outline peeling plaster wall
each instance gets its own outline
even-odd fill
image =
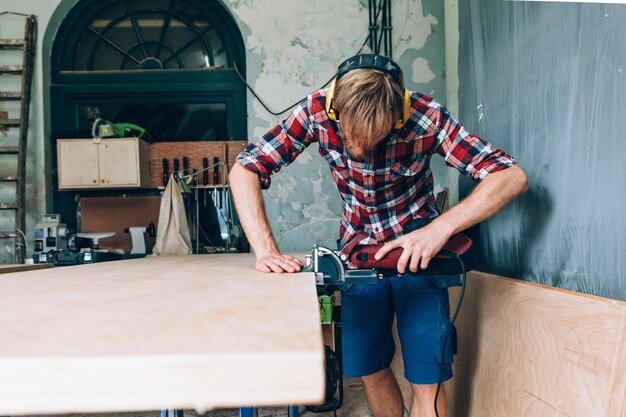
[[[352,2],[289,0],[274,1],[248,0],[222,0],[233,15],[242,33],[247,51],[247,79],[274,111],[284,109],[328,81],[335,72],[337,64],[357,51],[368,34],[368,10],[366,1]],[[276,238],[283,251],[308,250],[313,242],[333,246],[337,237],[341,206],[340,198],[327,167],[317,153],[317,146],[313,145],[290,166],[274,177],[272,187],[265,194],[268,215]],[[445,103],[444,7],[442,2],[419,0],[392,1],[393,56],[403,67],[408,88],[428,94]],[[58,6],[68,10],[78,0],[2,0],[0,9],[38,15],[39,34],[29,132],[27,179],[27,233],[32,251],[33,227],[50,207],[49,115],[44,114],[44,101],[49,97],[43,86],[42,53],[43,38],[52,15]],[[248,140],[254,141],[289,113],[277,117],[268,113],[250,94],[248,102]],[[21,19],[4,17],[0,22],[0,37],[22,36]],[[433,163],[437,191],[446,185],[448,171],[440,158],[434,158]],[[13,257],[0,241],[0,262],[11,261]],[[0,169],[10,169],[8,161],[0,160]],[[0,216],[0,227],[5,226],[7,219]],[[0,190],[0,202],[7,192]]]
[[[338,2],[326,0],[316,2],[298,1],[286,1],[266,2],[261,9],[257,0],[225,1],[240,25],[248,53],[247,57],[248,79],[256,90],[274,111],[281,110],[306,96],[310,92],[326,83],[331,78],[340,62],[358,51],[368,33],[368,3]],[[317,145],[313,145],[292,164],[273,177],[273,186],[264,193],[267,211],[274,234],[281,249],[287,251],[308,250],[314,242],[333,247],[338,236],[338,227],[341,214],[341,201],[327,166],[317,154]],[[417,0],[393,1],[392,11],[393,35],[393,56],[403,68],[408,87],[431,95],[445,103],[445,65],[443,15],[443,3]],[[287,115],[273,116],[250,96],[249,105],[249,140],[254,141]],[[433,166],[438,190],[442,188],[441,182],[447,180],[447,169],[441,160],[436,159]]]

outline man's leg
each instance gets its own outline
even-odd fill
[[[437,387],[437,384],[429,384],[425,385],[411,384],[413,396],[411,404],[410,417],[432,417],[436,416],[434,408],[434,399]],[[447,417],[446,404],[447,406],[445,391],[442,384],[438,397],[437,406],[439,417]]]
[[[402,417],[404,412],[404,407],[402,395],[397,381],[390,367],[369,375],[363,376],[362,379],[368,403],[374,417]]]
[[[376,284],[364,284],[351,286],[342,292],[342,333],[343,369],[346,376],[362,378],[369,405],[375,417],[402,417],[403,413],[402,397],[396,380],[389,368],[395,352],[395,346],[392,335],[392,328],[394,316],[393,303],[388,280],[382,280]]]
[[[405,370],[405,377],[412,385],[413,398],[411,409],[411,417],[435,416],[434,399],[438,381],[444,382],[452,377],[452,356],[454,341],[451,335],[448,294],[447,289],[437,287],[434,280],[427,276],[418,276],[406,274],[401,278],[391,278],[394,299]],[[439,417],[445,416],[445,392],[441,389],[438,398]]]

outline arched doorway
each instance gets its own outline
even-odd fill
[[[52,199],[54,212],[61,214],[64,221],[74,226],[76,192],[59,192],[57,182],[55,141],[60,138],[88,137],[94,118],[136,124],[146,129],[154,142],[211,141],[245,139],[247,134],[247,111],[245,86],[238,77],[235,67],[245,75],[245,49],[241,34],[233,18],[220,2],[203,0],[81,0],[60,2],[64,10],[57,30],[49,29],[43,45],[50,44],[49,87],[49,102],[50,150],[52,165]],[[80,191],[81,196],[101,195],[102,191]],[[151,192],[144,190],[127,190],[125,194]]]

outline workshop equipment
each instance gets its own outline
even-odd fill
[[[34,253],[46,253],[50,251],[55,251],[65,249],[67,246],[67,239],[69,231],[65,223],[61,223],[61,216],[58,214],[44,214],[42,223],[38,223],[35,228],[35,242]]]
[[[98,118],[96,118],[92,126],[92,136],[94,139],[111,138],[118,138],[133,137],[147,139],[142,137],[146,134],[146,130],[140,126],[130,123],[115,123]]]
[[[131,254],[148,254],[148,246],[147,237],[152,235],[152,237],[156,236],[156,229],[154,223],[150,223],[147,227],[129,227],[124,229],[124,233],[130,233],[132,242],[132,247]]]
[[[369,236],[364,232],[359,231],[338,251],[314,244],[311,255],[306,255],[304,272],[314,272],[317,285],[366,284],[375,283],[387,276],[397,274],[397,264],[403,250],[402,248],[395,248],[379,260],[375,260],[374,256],[383,245],[379,244],[361,246],[360,242]],[[441,251],[429,261],[429,268],[417,270],[417,275],[459,275],[476,267],[480,259],[479,247],[473,240],[463,233],[459,233],[452,236]],[[456,280],[452,282],[435,282],[440,286],[446,286],[460,285],[460,281]]]
[[[166,186],[169,178],[169,162],[167,158],[163,158],[162,160],[163,172],[163,177],[162,175],[163,182],[163,186]]]

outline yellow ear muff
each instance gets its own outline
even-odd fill
[[[394,127],[395,129],[399,129],[403,127],[404,125],[408,120],[410,116],[410,107],[411,109],[410,94],[411,94],[409,90],[405,89],[404,94],[403,109],[403,113],[401,117],[396,123]]]
[[[336,121],[337,119],[337,115],[332,103],[334,95],[334,92],[336,80],[332,80],[330,84],[329,89],[327,93],[326,102],[325,108],[328,115],[331,120]]]

